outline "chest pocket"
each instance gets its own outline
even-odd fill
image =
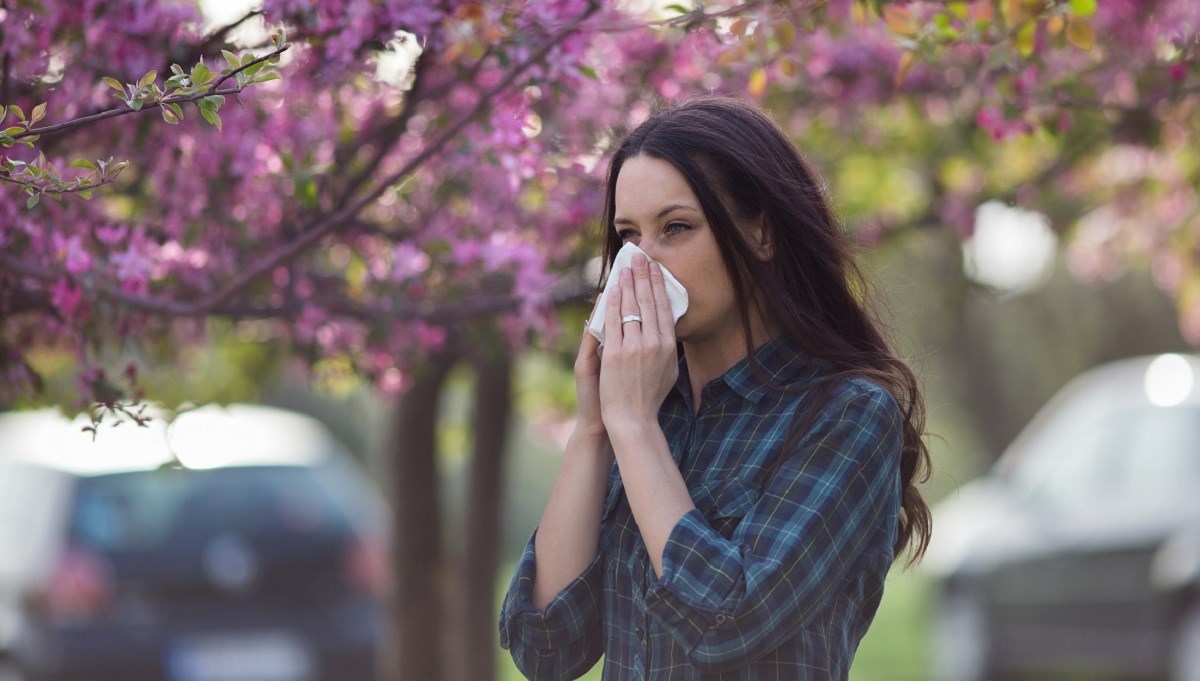
[[[760,495],[758,490],[735,477],[728,479],[709,480],[702,483],[690,492],[694,503],[715,530],[727,539],[731,537],[745,516],[758,500]]]

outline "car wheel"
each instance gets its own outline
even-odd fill
[[[1175,634],[1175,640],[1171,662],[1170,681],[1200,681],[1200,605],[1195,605],[1187,611],[1181,619]]]
[[[992,678],[990,642],[986,609],[978,596],[966,589],[950,589],[943,592],[937,608],[933,625],[933,666],[934,678],[938,681],[986,681]]]

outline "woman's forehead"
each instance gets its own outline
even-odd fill
[[[614,198],[617,218],[653,217],[665,208],[671,207],[699,209],[698,202],[682,174],[666,160],[641,155],[629,159],[622,165],[617,178]]]

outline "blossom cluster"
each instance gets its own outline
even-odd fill
[[[38,140],[36,151],[61,168],[77,156],[124,158],[132,162],[115,186],[88,201],[72,197],[26,209],[17,192],[0,190],[0,403],[29,392],[37,378],[26,348],[52,346],[77,351],[86,375],[96,377],[97,346],[161,339],[181,346],[198,339],[176,321],[217,317],[268,323],[272,333],[308,358],[339,357],[385,391],[401,390],[423,355],[446,341],[445,325],[475,314],[496,314],[508,341],[519,348],[535,332],[554,333],[553,303],[563,294],[559,275],[595,255],[604,152],[618,134],[642,119],[656,102],[708,91],[758,98],[802,144],[810,130],[844,130],[857,144],[879,144],[898,105],[912,106],[935,127],[965,131],[973,143],[1002,144],[1033,134],[1071,135],[1078,126],[1108,126],[1128,144],[1174,160],[1174,174],[1144,173],[1121,182],[1167,198],[1150,244],[1096,235],[1137,230],[1133,221],[1103,217],[1132,214],[1134,203],[1104,211],[1094,156],[1068,168],[1062,190],[1096,208],[1081,224],[1076,269],[1087,274],[1136,248],[1162,263],[1162,285],[1184,300],[1187,280],[1200,266],[1177,245],[1195,225],[1195,162],[1175,157],[1190,123],[1171,118],[1196,102],[1200,8],[1191,0],[898,2],[883,5],[845,0],[797,3],[714,3],[645,13],[594,0],[517,1],[267,0],[254,10],[268,26],[285,26],[296,45],[278,65],[282,79],[254,86],[224,107],[219,134],[193,114],[174,126],[148,116],[115,118]],[[117,105],[101,77],[129,82],[174,63],[220,63],[222,50],[259,54],[269,46],[210,25],[192,2],[48,0],[0,11],[5,51],[19,57],[3,90],[24,109],[45,101],[48,123],[74,118]],[[973,182],[930,193],[928,212],[967,235],[971,213],[988,188]],[[895,211],[887,207],[865,221],[876,236],[885,233]],[[382,73],[387,61],[403,65],[399,79]]]

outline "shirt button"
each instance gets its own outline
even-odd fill
[[[722,613],[718,613],[715,617],[715,623],[718,625],[723,625],[727,621],[733,619]]]
[[[640,627],[635,627],[635,634],[638,639],[644,643],[646,639],[645,632],[644,628]]]

